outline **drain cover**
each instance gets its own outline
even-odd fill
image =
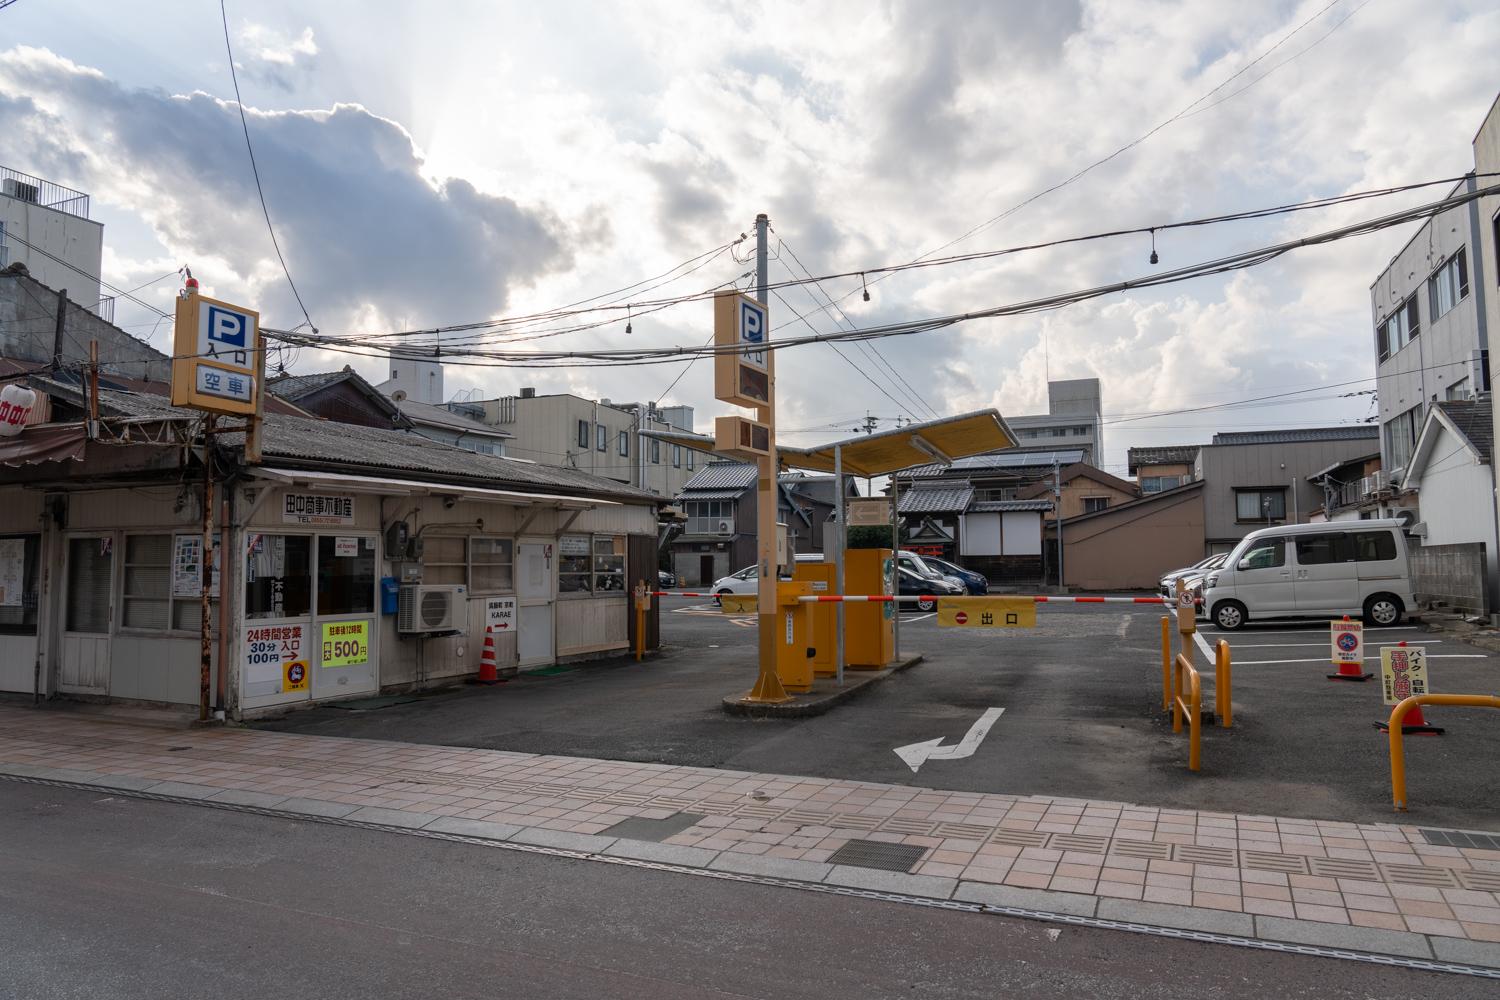
[[[637,817],[628,818],[600,832],[599,836],[609,836],[635,840],[660,842],[695,825],[704,816],[684,812],[680,812],[661,819],[652,819]]]
[[[1462,848],[1473,848],[1496,851],[1500,851],[1500,836],[1488,834],[1429,829],[1421,829],[1420,832],[1429,844]]]
[[[894,872],[908,873],[927,851],[926,847],[858,839],[854,839],[847,842],[828,858],[829,864],[856,866]]]

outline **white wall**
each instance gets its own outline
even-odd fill
[[[0,194],[0,218],[8,237],[14,235],[58,257],[89,275],[97,276],[92,280],[62,264],[34,252],[14,239],[5,239],[6,262],[24,261],[32,277],[53,289],[67,289],[70,299],[89,308],[100,299],[100,287],[97,280],[102,264],[102,224]]]
[[[1002,515],[1003,521],[1003,540],[1004,556],[1038,555],[1042,554],[1042,517],[1040,512],[1007,512]]]
[[[978,513],[960,515],[960,532],[961,554],[968,556],[998,556],[1002,554],[1002,530],[1001,513]]]
[[[1487,572],[1493,589],[1500,566],[1500,556],[1496,542],[1496,519],[1492,501],[1494,482],[1491,466],[1478,461],[1467,447],[1463,446],[1445,427],[1436,440],[1419,484],[1418,497],[1420,519],[1428,528],[1423,544],[1435,545],[1480,542],[1486,545]]]

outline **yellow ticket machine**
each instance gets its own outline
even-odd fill
[[[845,605],[845,649],[847,666],[851,669],[883,669],[895,659],[895,619],[897,604],[890,602],[852,602]],[[892,549],[851,549],[845,551],[845,592],[849,595],[890,595]]]

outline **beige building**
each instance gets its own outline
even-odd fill
[[[1053,481],[1044,480],[1018,491],[1017,500],[1054,499],[1056,483],[1060,481],[1060,496],[1055,499],[1065,520],[1088,513],[1095,513],[1137,499],[1140,494],[1135,484],[1118,478],[1083,462],[1063,467]],[[1046,521],[1054,520],[1058,513],[1056,509],[1043,515]]]
[[[102,224],[89,219],[89,195],[10,168],[0,167],[0,269],[15,263],[23,263],[32,277],[52,289],[66,289],[70,299],[107,319],[113,319],[113,298],[101,301],[99,278],[102,261]]]
[[[1162,574],[1202,559],[1205,527],[1205,483],[1193,482],[1116,506],[1063,520],[1065,585],[1083,592],[1155,589]],[[1051,522],[1046,529],[1049,543],[1056,544],[1056,524]]]
[[[597,401],[570,394],[537,395],[532,389],[523,388],[519,395],[472,402],[471,406],[483,406],[483,421],[514,436],[505,444],[508,456],[581,471],[644,489],[669,499],[681,493],[688,480],[707,462],[707,454],[642,436],[641,431],[693,430],[693,408],[685,406],[658,408],[653,404],[615,403],[607,399]]]

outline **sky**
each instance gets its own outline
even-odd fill
[[[747,284],[749,242],[680,267],[751,232],[757,212],[771,218],[772,280],[902,264],[928,252],[967,253],[1198,218],[1464,174],[1473,167],[1471,140],[1495,95],[1500,8],[1481,0],[1315,0],[1273,3],[988,0],[931,2],[552,3],[228,0],[229,35],[267,207],[291,276],[319,333],[353,341],[340,351],[280,351],[272,360],[299,374],[349,365],[380,382],[388,366],[360,337],[547,311],[677,270],[645,299]],[[1124,475],[1127,447],[1200,442],[1221,430],[1349,424],[1374,416],[1370,284],[1417,227],[1417,223],[1292,254],[1250,270],[1106,296],[1052,312],[974,322],[864,347],[811,345],[778,354],[778,422],[789,444],[841,438],[871,413],[881,426],[993,406],[1006,416],[1046,411],[1046,379],[1100,377],[1104,391],[1106,470]],[[207,294],[260,309],[263,325],[287,330],[305,322],[268,235],[241,129],[218,4],[198,0],[19,0],[0,12],[0,163],[88,192],[105,237],[104,279],[143,298],[168,312],[181,265],[190,266]],[[789,336],[962,312],[1114,282],[1314,233],[1438,198],[1444,187],[1357,205],[1157,234],[1155,268],[1148,236],[1131,236],[906,272],[862,286],[857,277],[784,290],[770,302],[773,335]],[[533,369],[447,365],[448,394],[511,395],[521,389],[695,407],[700,431],[720,413],[709,364]],[[712,333],[712,304],[698,300],[536,342],[552,350],[700,344]],[[169,322],[121,300],[115,321],[169,351]],[[1218,406],[1293,391],[1272,405]],[[1079,178],[1010,211],[1102,159]]]

